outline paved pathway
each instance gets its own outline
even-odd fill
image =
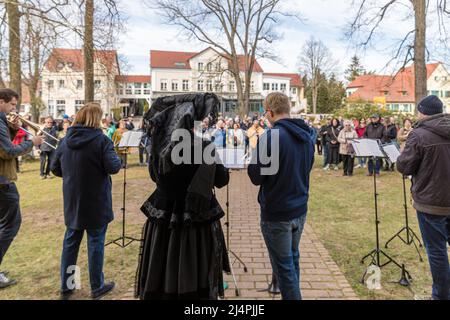
[[[238,255],[246,265],[248,269],[247,274],[239,263],[235,262],[233,266],[241,296],[236,298],[232,276],[226,275],[225,280],[229,283],[230,289],[226,291],[226,299],[244,299],[248,300],[259,299],[280,299],[265,292],[259,290],[267,288],[272,272],[266,248],[259,228],[259,206],[256,200],[258,189],[251,184],[245,172],[232,171],[229,191],[230,207],[230,249]],[[357,299],[356,295],[346,279],[310,226],[306,225],[302,238],[301,245],[301,288],[304,299],[334,299]],[[218,199],[225,209],[226,197],[226,188],[217,192]],[[130,290],[125,299],[131,299],[134,290]],[[232,262],[236,259],[230,257]]]

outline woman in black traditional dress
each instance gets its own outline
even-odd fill
[[[156,182],[157,189],[144,204],[141,209],[148,219],[143,230],[143,237],[136,280],[136,297],[144,300],[151,299],[216,299],[223,296],[223,271],[229,271],[229,264],[220,219],[225,215],[214,194],[214,187],[222,188],[229,183],[229,172],[220,164],[188,164],[174,165],[171,155],[176,143],[170,140],[175,129],[186,129],[190,133],[192,153],[196,143],[204,151],[211,144],[194,135],[194,121],[201,121],[209,116],[216,117],[219,104],[217,96],[211,94],[185,95],[158,99],[144,117],[149,135],[153,142],[149,169],[152,180]]]

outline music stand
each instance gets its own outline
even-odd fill
[[[409,273],[405,268],[405,266],[400,264],[391,257],[380,248],[380,241],[379,226],[381,222],[379,219],[378,210],[378,198],[379,194],[377,192],[377,178],[376,174],[373,174],[374,200],[375,226],[376,244],[376,248],[361,259],[361,264],[364,264],[367,259],[371,257],[371,265],[375,265],[380,269],[392,263],[402,270],[402,278],[399,283],[405,283],[405,277],[406,278],[412,279]],[[378,160],[386,157],[380,147],[380,143],[378,140],[366,139],[356,139],[351,141],[357,157],[365,157],[372,158],[375,166],[377,161]],[[360,282],[364,285],[367,272],[367,268]],[[385,257],[386,261],[382,262],[381,256]],[[409,284],[409,281],[406,281]]]
[[[390,243],[398,237],[404,244],[409,245],[414,245],[415,248],[419,256],[421,262],[423,262],[423,259],[419,249],[419,247],[423,248],[422,242],[414,231],[410,228],[409,224],[408,207],[407,203],[406,182],[407,177],[403,175],[402,177],[403,187],[404,202],[405,220],[405,226],[398,232],[388,241],[386,242],[385,247],[387,250]],[[382,146],[383,150],[393,164],[395,164],[400,154],[398,147],[394,144],[390,144]],[[406,232],[406,239],[401,235]],[[417,239],[418,245],[416,242]]]
[[[118,238],[107,243],[105,246],[106,247],[112,244],[114,244],[122,248],[126,248],[132,243],[136,241],[140,242],[143,240],[126,236],[126,203],[127,169],[127,160],[129,152],[129,148],[139,147],[143,132],[137,132],[129,131],[124,133],[118,147],[119,148],[124,150],[124,166],[123,173],[124,171],[123,180],[123,190],[122,209],[121,207],[122,215],[122,236]]]
[[[231,170],[240,170],[245,169],[245,163],[244,159],[245,155],[245,150],[238,148],[236,149],[217,149],[216,153],[220,160],[228,171],[229,174],[231,174]],[[226,228],[226,240],[227,252],[228,258],[230,262],[230,273],[233,279],[235,286],[235,292],[237,297],[240,297],[240,292],[235,275],[233,268],[233,263],[230,259],[230,254],[242,265],[245,273],[249,272],[246,265],[242,260],[235,252],[230,249],[230,219],[229,209],[230,205],[229,200],[229,184],[227,184],[226,189],[226,220],[225,224]]]

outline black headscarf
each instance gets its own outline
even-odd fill
[[[144,116],[144,127],[152,142],[151,163],[152,170],[155,175],[163,175],[169,173],[174,166],[171,160],[171,152],[178,142],[172,142],[171,137],[173,132],[178,129],[192,130],[195,121],[202,121],[207,117],[211,117],[214,121],[217,117],[218,110],[220,103],[218,98],[215,94],[207,93],[205,94],[195,94],[179,95],[159,98],[155,101],[150,109]]]

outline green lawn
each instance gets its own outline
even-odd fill
[[[421,263],[413,246],[406,246],[399,240],[395,240],[385,251],[400,263],[404,263],[413,278],[412,287],[406,288],[390,282],[397,282],[401,276],[401,272],[392,264],[382,269],[382,283],[383,289],[379,291],[369,291],[360,281],[365,269],[360,262],[361,258],[375,248],[375,236],[373,182],[373,178],[366,177],[366,169],[355,170],[355,177],[343,177],[341,172],[324,172],[321,167],[322,159],[318,157],[312,177],[309,222],[345,275],[359,296],[363,299],[412,299],[415,295],[422,296],[431,296],[431,277],[426,256],[425,249],[420,249],[425,262]],[[383,173],[377,184],[379,196],[380,237],[383,250],[385,242],[404,226],[404,206],[402,180],[401,175],[397,173]],[[414,231],[421,237],[417,224],[416,214],[410,203],[409,182],[407,182],[408,202],[411,226]]]
[[[413,286],[409,289],[388,282],[400,280],[400,272],[392,266],[383,269],[383,290],[370,292],[358,282],[366,268],[360,264],[360,259],[375,247],[372,179],[365,177],[364,170],[357,170],[353,178],[343,177],[341,172],[322,172],[320,164],[322,158],[318,158],[312,177],[309,222],[356,291],[362,299],[410,299],[417,295],[429,295],[431,282],[427,262],[420,263],[413,247],[406,246],[397,241],[387,252],[406,265],[414,279]],[[57,178],[43,181],[39,179],[38,162],[23,165],[24,173],[20,174],[18,185],[21,195],[23,222],[21,230],[4,261],[3,268],[9,271],[11,276],[19,280],[19,284],[7,290],[0,291],[0,299],[58,299],[59,277],[59,259],[65,227],[63,222],[61,180]],[[403,226],[403,198],[401,176],[396,173],[383,174],[379,181],[381,229],[381,240],[385,241]],[[130,160],[131,167],[128,171],[127,218],[127,234],[140,238],[141,228],[145,219],[138,209],[155,187],[148,177],[147,169],[135,166],[137,162],[136,156],[132,156]],[[105,277],[116,281],[118,287],[109,298],[120,298],[133,287],[138,255],[139,245],[136,243],[124,250],[114,245],[106,248]],[[114,205],[116,220],[111,224],[107,236],[109,241],[120,236],[121,228],[122,174],[114,176]],[[78,299],[88,298],[89,293],[89,284],[87,265],[86,245],[84,240],[79,257],[79,264],[82,268],[82,291],[76,295]],[[412,227],[417,230],[416,218],[411,207]]]

